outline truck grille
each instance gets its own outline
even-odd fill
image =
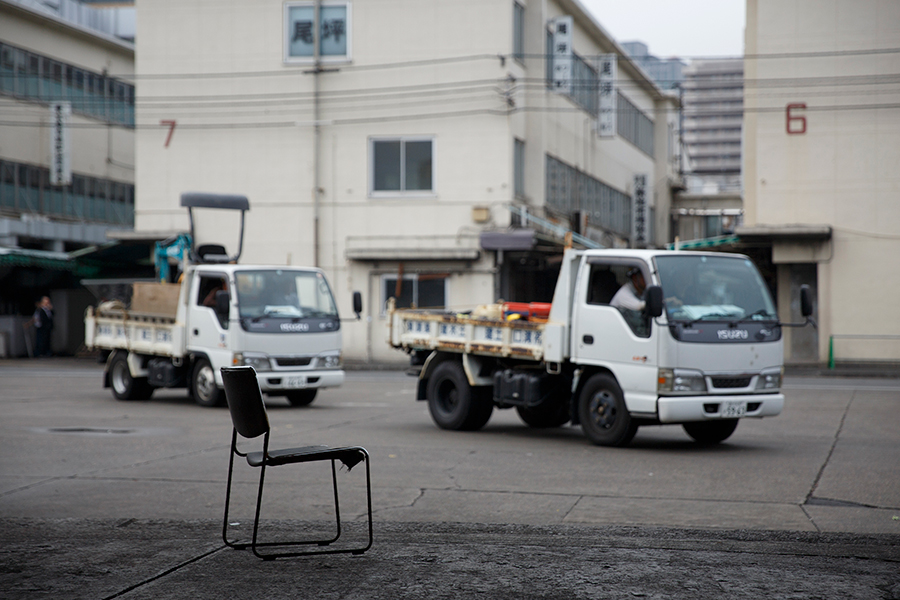
[[[745,388],[749,386],[752,378],[753,377],[748,376],[744,377],[711,377],[713,387],[721,389],[722,388]]]
[[[275,359],[279,367],[298,367],[307,366],[312,362],[312,357],[276,357]]]

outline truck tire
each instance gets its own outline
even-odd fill
[[[633,439],[638,427],[625,406],[624,395],[614,378],[605,374],[595,374],[586,382],[579,397],[578,407],[580,420],[584,433],[592,443],[602,446],[625,446]]]
[[[429,378],[426,394],[430,413],[436,424],[443,429],[454,430],[477,430],[482,428],[489,420],[493,410],[490,388],[474,388],[470,386],[462,366],[459,362],[449,360],[439,364]]]
[[[562,426],[569,422],[570,418],[570,410],[567,402],[563,401],[558,402],[553,398],[551,401],[536,407],[526,407],[520,406],[516,407],[516,411],[524,423],[533,428],[553,428]]]
[[[727,439],[735,431],[738,424],[738,419],[683,423],[683,427],[687,434],[697,442],[701,444],[706,444],[710,445],[717,444]]]
[[[290,404],[295,407],[301,407],[306,406],[312,403],[316,397],[318,389],[314,388],[309,389],[297,390],[288,392],[285,395]]]
[[[206,407],[215,407],[225,405],[225,400],[224,391],[216,385],[215,374],[211,365],[207,359],[201,358],[195,364],[191,376],[191,393],[194,400],[197,404]]]
[[[146,378],[135,378],[131,375],[127,360],[127,355],[120,352],[115,355],[110,363],[109,372],[109,381],[114,397],[119,400],[145,400],[151,397],[153,389]]]

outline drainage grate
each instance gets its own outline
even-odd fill
[[[80,434],[99,435],[117,435],[132,434],[137,431],[134,429],[110,429],[86,427],[59,427],[55,428],[50,428],[46,431],[53,433]]]

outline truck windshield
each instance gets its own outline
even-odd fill
[[[241,319],[282,318],[298,320],[317,318],[338,318],[337,308],[329,286],[324,276],[319,272],[283,269],[237,271],[235,277],[240,314]]]
[[[656,264],[665,302],[667,316],[670,321],[681,320],[692,322],[700,320],[757,321],[770,321],[778,319],[775,307],[765,283],[753,263],[745,257],[700,255],[696,256],[680,255],[657,257]]]

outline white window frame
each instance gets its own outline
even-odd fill
[[[290,56],[290,40],[292,32],[290,21],[290,9],[297,7],[306,7],[314,9],[316,3],[311,0],[291,0],[284,3],[282,32],[283,40],[283,59],[285,64],[312,64],[316,61],[314,56]],[[342,6],[346,7],[346,29],[345,33],[347,42],[346,54],[341,56],[329,55],[320,55],[319,60],[326,63],[348,63],[352,61],[352,9],[351,2],[342,0],[322,0],[320,4],[323,7]]]
[[[436,138],[432,135],[424,136],[374,136],[369,138],[368,145],[368,193],[370,198],[415,197],[432,198],[437,196],[437,181],[436,177],[437,149]],[[378,142],[401,142],[401,158],[400,162],[401,172],[400,177],[401,185],[405,185],[405,143],[410,142],[425,142],[431,142],[431,190],[375,190],[375,158],[374,145]]]

